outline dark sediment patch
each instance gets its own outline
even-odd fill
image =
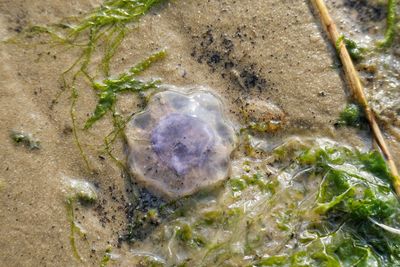
[[[242,44],[249,45],[254,47],[256,43],[256,38],[251,36],[250,32],[246,26],[237,27],[233,33],[216,33],[219,31],[211,26],[208,26],[206,31],[203,34],[192,36],[195,45],[192,50],[191,56],[199,63],[208,65],[211,73],[219,72],[222,78],[231,82],[245,94],[252,90],[259,90],[260,92],[268,88],[268,84],[267,79],[263,76],[261,68],[257,67],[257,64],[249,62],[249,56],[245,53],[239,56],[236,52],[236,46]]]

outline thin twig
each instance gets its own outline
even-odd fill
[[[319,13],[322,22],[334,46],[337,46],[337,51],[341,60],[346,78],[352,93],[353,98],[363,107],[371,128],[374,138],[386,159],[392,176],[392,184],[397,195],[400,196],[400,177],[392,155],[391,154],[387,146],[381,131],[376,120],[375,114],[371,108],[364,93],[363,87],[358,74],[357,70],[356,70],[344,43],[343,38],[339,39],[340,35],[334,22],[331,17],[327,8],[323,0],[312,0]]]

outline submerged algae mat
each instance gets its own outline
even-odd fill
[[[76,23],[81,17],[100,5],[101,1],[14,1],[0,0],[0,40],[7,40],[16,36],[24,36],[15,42],[1,42],[0,47],[2,62],[0,74],[2,158],[0,165],[0,225],[1,244],[0,261],[8,266],[56,265],[60,266],[83,265],[87,266],[137,264],[148,266],[164,259],[145,250],[150,241],[136,241],[129,245],[124,239],[147,239],[128,232],[126,226],[133,223],[131,218],[143,213],[149,225],[147,236],[159,232],[168,220],[157,216],[159,211],[147,207],[159,207],[160,203],[154,197],[143,195],[138,206],[134,196],[140,194],[115,161],[109,157],[104,145],[104,137],[115,129],[110,111],[87,131],[82,129],[97,105],[96,95],[91,86],[83,76],[78,77],[75,82],[78,98],[67,90],[61,75],[80,56],[81,48],[49,42],[49,36],[42,34],[26,36],[24,30],[34,25],[53,25],[61,23]],[[160,78],[163,83],[183,86],[204,85],[214,89],[224,102],[229,117],[239,128],[247,123],[247,116],[243,115],[243,109],[250,103],[262,101],[275,107],[269,116],[281,121],[280,130],[274,133],[259,136],[266,151],[262,157],[268,158],[271,148],[279,145],[287,135],[323,136],[353,145],[364,146],[362,139],[354,129],[335,129],[334,125],[346,102],[345,89],[334,55],[334,50],[328,45],[307,1],[222,1],[212,0],[207,2],[191,1],[173,1],[161,4],[150,11],[124,33],[125,38],[110,61],[109,72],[113,77],[125,72],[138,62],[154,52],[166,49],[167,57],[142,73],[142,79]],[[98,197],[94,204],[73,206],[74,225],[80,229],[75,238],[79,258],[75,257],[70,243],[71,225],[66,212],[67,189],[64,182],[68,178],[87,180],[94,185]],[[124,119],[143,109],[143,102],[140,96],[127,94],[118,96],[116,110]],[[188,222],[178,222],[173,242],[188,242],[190,246],[201,247],[205,243],[198,234],[192,232]],[[12,130],[29,132],[40,141],[40,150],[29,151],[24,147],[15,145],[9,137]],[[101,67],[103,52],[111,48],[100,45],[93,53],[92,62],[87,69],[97,81],[106,78]],[[112,146],[113,157],[124,161],[123,142],[118,139]],[[235,155],[233,169],[242,169],[244,153],[240,148]],[[89,171],[76,144],[75,133],[79,136],[80,144],[90,167]],[[280,215],[281,228],[288,227],[284,214]],[[261,188],[269,181],[273,184],[274,178],[260,184]],[[133,252],[144,257],[132,258]],[[170,264],[180,262],[171,257]],[[76,104],[71,109],[71,103],[75,98]],[[215,213],[210,212],[210,223]],[[247,183],[258,183],[250,179]],[[213,249],[223,250],[222,246]],[[286,259],[274,259],[278,262]]]

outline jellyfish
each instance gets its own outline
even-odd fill
[[[230,156],[235,147],[236,141],[235,131],[224,115],[221,101],[216,95],[201,87],[186,94],[178,91],[173,87],[153,95],[144,111],[134,116],[127,125],[125,131],[127,146],[128,167],[137,182],[152,192],[168,199],[176,199],[193,194],[200,190],[215,187],[228,177],[230,169]]]

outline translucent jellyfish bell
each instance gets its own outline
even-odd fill
[[[174,199],[192,194],[201,189],[212,187],[227,178],[230,168],[230,155],[235,146],[236,140],[234,129],[224,118],[221,101],[213,94],[199,87],[198,91],[186,94],[168,90],[155,94],[150,101],[145,111],[133,117],[126,127],[126,134],[128,145],[128,165],[137,180],[150,190],[168,198]]]

